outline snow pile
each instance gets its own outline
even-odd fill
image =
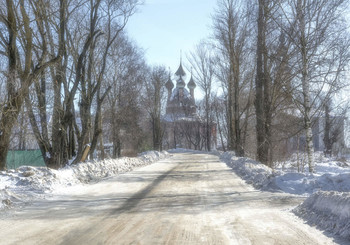
[[[319,191],[313,194],[303,202],[303,203],[293,210],[294,213],[303,218],[307,220],[309,223],[327,231],[340,236],[349,240],[350,240],[350,193],[328,192]]]
[[[350,192],[350,173],[338,174],[331,173],[319,175],[321,174],[291,173],[283,173],[280,175],[275,177],[274,181],[276,186],[281,190],[288,193],[301,195],[304,194],[309,194],[313,193],[318,190],[329,191],[335,191]]]
[[[130,171],[135,168],[147,165],[169,156],[168,152],[160,152],[151,151],[140,154],[137,158],[131,158],[125,157],[117,159],[111,159],[100,161],[96,161],[81,163],[74,165],[67,166],[58,170],[51,169],[44,167],[36,167],[24,166],[20,167],[15,170],[0,171],[0,209],[9,208],[15,206],[19,206],[25,203],[29,202],[35,198],[45,198],[46,195],[56,190],[64,188],[69,186],[73,186],[92,181],[96,181],[102,178],[112,176]]]
[[[38,167],[22,166],[15,170],[11,170],[5,171],[0,172],[0,199],[1,197],[0,210],[6,207],[10,207],[14,205],[20,205],[23,203],[29,202],[33,197],[43,198],[44,193],[48,192],[57,181],[57,170],[49,169],[45,167]]]
[[[339,161],[333,158],[325,157],[322,152],[316,152],[314,156],[315,158],[315,173],[309,173],[307,166],[303,166],[306,160],[306,154],[299,154],[298,157],[295,153],[290,160],[283,163],[277,163],[275,168],[279,171],[280,175],[276,176],[275,183],[279,188],[285,192],[296,194],[311,194],[319,190],[328,191],[333,191],[350,192],[350,167],[346,161]],[[297,173],[298,169],[298,161],[299,163],[299,169],[305,169],[306,173]]]
[[[226,152],[221,155],[221,159],[225,161],[237,174],[249,184],[252,184],[255,188],[262,189],[271,189],[272,180],[275,175],[274,174],[271,168],[267,167],[267,166],[260,163],[251,159],[243,157],[237,157],[231,152]]]
[[[333,191],[350,192],[350,168],[343,164],[337,161],[319,156],[316,159],[315,173],[298,173],[294,162],[290,161],[278,167],[274,170],[258,162],[248,158],[242,157],[237,157],[231,152],[220,153],[221,159],[225,162],[241,177],[248,183],[259,189],[274,191],[281,191],[292,194],[305,195],[309,195],[319,190],[328,191]]]
[[[117,159],[109,159],[100,161],[96,161],[84,163],[81,163],[75,166],[70,166],[66,168],[71,168],[77,177],[81,182],[89,182],[93,180],[97,180],[106,177],[114,176],[118,174],[123,173],[130,171],[136,167],[139,167],[147,165],[164,158],[169,155],[167,152],[148,151],[140,154],[137,158],[124,157]]]
[[[287,193],[307,196],[311,195],[299,206],[295,208],[294,212],[312,224],[317,224],[319,228],[324,229],[342,237],[350,240],[350,168],[348,163],[344,161],[340,161],[330,158],[326,158],[320,153],[315,154],[316,165],[315,168],[315,173],[297,173],[297,167],[296,160],[292,159],[277,166],[275,170],[248,158],[240,157],[236,157],[233,152],[219,153],[221,159],[248,183],[261,190],[276,191],[282,191]]]

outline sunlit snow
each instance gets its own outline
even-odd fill
[[[322,153],[315,153],[316,164],[315,173],[308,173],[306,165],[303,172],[298,173],[297,162],[295,156],[288,161],[277,163],[274,170],[249,158],[237,157],[231,152],[220,153],[216,152],[225,163],[229,166],[244,180],[258,189],[265,191],[283,192],[298,195],[305,196],[306,200],[292,211],[311,224],[315,224],[320,228],[350,240],[350,170],[349,163],[343,160],[339,161],[335,159],[323,157]],[[69,187],[77,192],[87,183],[133,170],[134,168],[150,164],[156,161],[169,156],[167,152],[153,152],[145,152],[136,158],[123,158],[110,160],[88,162],[70,166],[58,170],[54,170],[43,167],[34,167],[24,166],[17,169],[0,172],[0,209],[5,209],[13,207],[19,207],[34,200],[63,192]],[[170,152],[184,152],[183,148]]]
[[[169,156],[168,152],[162,152],[151,151],[140,154],[137,158],[131,158],[125,157],[117,159],[109,159],[101,161],[96,161],[80,163],[76,165],[67,166],[58,170],[51,169],[44,167],[39,167],[23,166],[14,170],[0,171],[0,209],[10,208],[14,206],[21,206],[38,198],[44,198],[53,193],[59,193],[69,187],[78,189],[83,185],[92,181],[100,180],[105,177],[113,176],[133,170],[134,168],[144,166]]]
[[[322,152],[315,153],[316,164],[315,169],[315,173],[307,173],[307,165],[305,168],[306,172],[297,172],[297,163],[295,157],[288,161],[278,164],[275,171],[264,165],[249,158],[237,157],[232,153],[227,152],[225,153],[218,153],[225,162],[241,177],[248,183],[252,184],[256,188],[267,191],[285,192],[292,194],[306,196],[306,200],[300,205],[293,210],[294,213],[306,220],[312,225],[316,225],[321,229],[325,230],[349,240],[350,240],[350,168],[349,163],[344,160],[340,161],[332,158],[323,157]]]

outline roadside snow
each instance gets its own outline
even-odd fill
[[[334,234],[350,240],[350,193],[330,192],[326,192],[320,191],[313,194],[308,198],[300,205],[293,210],[294,213],[308,221],[308,224],[315,225],[319,228],[323,229]]]
[[[315,173],[310,173],[306,172],[302,173],[297,173],[297,161],[295,156],[289,161],[277,164],[276,169],[273,170],[265,165],[248,158],[237,157],[231,152],[219,153],[222,160],[229,166],[241,177],[248,183],[253,185],[255,188],[268,191],[284,192],[308,197],[302,204],[295,208],[293,212],[307,221],[311,224],[317,225],[318,227],[350,240],[350,168],[348,162],[323,157],[322,153],[315,153],[316,162]]]
[[[273,170],[265,165],[251,159],[243,157],[237,157],[231,152],[220,153],[221,159],[225,162],[241,177],[248,183],[259,189],[273,191],[279,191],[294,194],[307,196],[319,190],[328,191],[350,192],[350,168],[345,165],[341,165],[340,162],[328,158],[320,157],[316,158],[318,161],[315,168],[315,173],[298,173],[294,166],[297,165],[292,161],[283,164],[283,167],[279,166],[274,170]]]
[[[236,157],[233,152],[217,153],[221,159],[225,162],[240,176],[248,183],[252,184],[255,188],[270,191],[284,192],[298,195],[309,196],[304,202],[293,210],[294,213],[308,221],[310,224],[314,224],[321,228],[350,240],[350,168],[347,162],[323,157],[320,153],[316,153],[316,173],[310,173],[306,172],[302,173],[297,172],[298,161],[302,161],[299,157],[295,157],[289,161],[278,163],[275,170],[249,158]],[[152,151],[141,154],[138,158],[126,158],[82,163],[68,166],[58,170],[49,169],[45,167],[36,167],[24,166],[17,169],[0,172],[0,210],[23,205],[37,198],[44,198],[54,193],[58,193],[68,187],[79,188],[86,183],[130,171],[134,168],[147,165],[169,156],[167,152],[156,152]],[[170,152],[197,152],[183,149],[177,149]]]
[[[44,198],[51,193],[56,192],[68,187],[75,186],[75,187],[91,181],[96,181],[106,177],[113,176],[130,171],[137,167],[145,166],[169,156],[167,152],[162,152],[150,151],[142,153],[137,158],[131,158],[125,157],[117,159],[109,159],[101,161],[96,161],[80,163],[76,165],[70,165],[58,170],[51,169],[44,167],[38,167],[24,166],[20,167],[15,170],[0,171],[0,210],[26,204],[35,198]]]
[[[226,152],[221,154],[221,160],[227,163],[227,165],[231,167],[237,174],[249,184],[253,185],[256,189],[265,189],[269,188],[271,190],[276,188],[270,188],[271,183],[273,178],[275,174],[273,173],[272,169],[258,162],[248,158],[242,157],[237,157],[231,152]]]

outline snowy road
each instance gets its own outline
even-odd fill
[[[172,157],[129,173],[110,178],[98,183],[89,185],[80,190],[67,189],[67,193],[57,196],[53,199],[38,201],[32,205],[1,217],[0,224],[1,244],[260,244],[333,244],[332,240],[316,229],[305,224],[298,218],[288,211],[303,200],[288,195],[260,192],[246,184],[215,156],[211,155],[191,153],[177,153]]]

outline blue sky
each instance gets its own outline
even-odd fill
[[[211,16],[216,5],[216,0],[145,0],[145,4],[139,7],[138,13],[131,17],[127,26],[127,30],[132,39],[142,48],[145,50],[148,64],[153,65],[164,65],[170,68],[173,73],[178,68],[180,57],[180,50],[182,50],[183,61],[186,61],[186,54],[190,52],[199,41],[210,36]]]

